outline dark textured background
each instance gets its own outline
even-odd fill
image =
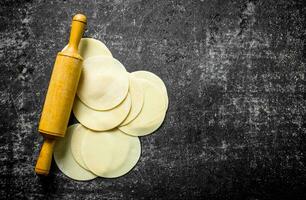
[[[1,0],[0,5],[0,132],[0,199],[54,199],[236,199],[306,199],[306,131],[305,116],[306,110],[305,79],[306,55],[305,38],[306,34],[305,21],[306,8],[302,1],[269,1],[265,0],[255,1],[234,0],[230,1],[205,0],[183,1],[157,1],[125,0],[107,1],[89,0],[80,2],[74,1],[21,1]],[[49,178],[40,178],[35,175],[33,168],[43,139],[36,130],[50,75],[56,54],[67,42],[72,16],[78,12],[84,12],[88,17],[88,28],[85,35],[104,41],[115,57],[125,65],[129,72],[142,69],[154,72],[164,80],[168,89],[170,104],[166,120],[160,129],[153,135],[141,138],[143,149],[141,159],[133,171],[123,177],[116,179],[106,179],[100,178],[87,182],[77,182],[65,177],[54,164]]]

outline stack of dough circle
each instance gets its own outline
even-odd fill
[[[160,86],[164,86],[163,82],[157,81],[151,81],[150,79],[142,78],[143,77],[141,73],[137,73],[137,78],[142,82],[144,93],[144,104],[142,109],[138,116],[130,123],[126,125],[118,127],[119,129],[127,134],[134,136],[142,136],[147,135],[153,132],[160,127],[165,117],[166,112],[168,104],[168,99],[167,94],[165,88]],[[133,72],[131,76],[136,76]]]
[[[138,136],[143,136],[151,134],[161,126],[165,118],[169,103],[167,91],[165,84],[157,75],[147,71],[138,71],[130,73],[126,71],[125,67],[119,61],[112,57],[111,53],[103,43],[97,40],[89,38],[83,38],[80,43],[79,48],[79,53],[84,58],[82,71],[72,110],[76,119],[81,123],[70,126],[67,130],[66,137],[56,142],[54,153],[54,159],[60,170],[69,177],[76,180],[91,180],[98,176],[106,178],[113,178],[121,176],[127,173],[135,166],[139,159],[141,154],[141,144]]]
[[[83,168],[77,163],[73,157],[70,147],[71,142],[71,138],[75,131],[79,128],[80,124],[76,124],[71,126],[67,129],[66,136],[63,138],[57,141],[54,148],[54,159],[58,167],[64,174],[73,179],[76,180],[82,181],[89,180],[96,178],[96,175],[95,175],[89,171]]]
[[[73,156],[78,164],[82,167],[87,170],[89,170],[84,161],[81,155],[81,147],[80,149],[84,136],[86,133],[88,129],[81,125],[79,125],[79,126],[74,132],[72,135],[71,142],[71,151]]]
[[[89,128],[93,130],[100,131],[109,130],[114,128],[118,126],[127,116],[128,115],[131,108],[131,99],[129,94],[124,101],[119,105],[113,109],[109,110],[101,111],[91,109],[83,103],[80,101],[78,97],[75,97],[75,99],[73,107],[73,113],[80,123]]]
[[[113,178],[124,175],[134,167],[138,160],[140,156],[141,149],[140,142],[138,137],[131,137],[123,133],[117,129],[100,133],[89,130],[84,136],[81,146],[81,153],[85,163],[88,168],[95,174],[99,176],[109,178]]]
[[[137,117],[141,110],[143,106],[144,98],[144,92],[142,88],[141,82],[142,81],[132,76],[129,76],[130,80],[129,88],[129,92],[131,96],[132,106],[131,104],[131,109],[128,115],[125,120],[121,123],[121,126],[125,125],[129,123]]]
[[[132,137],[123,133],[119,129],[114,129],[110,131],[100,132],[93,131],[84,127],[80,124],[69,126],[68,137],[71,142],[71,145],[66,145],[64,153],[68,151],[71,147],[70,160],[75,160],[73,166],[73,167],[78,166],[78,171],[75,170],[71,173],[68,176],[77,180],[86,180],[90,178],[94,178],[97,176],[108,178],[113,178],[121,176],[129,172],[136,164],[139,159],[141,152],[141,145],[138,137]],[[62,159],[57,159],[59,151],[55,151],[54,155],[58,164],[60,166],[62,166],[57,160],[64,160]],[[66,168],[59,167],[65,174],[70,170]],[[88,178],[82,174],[87,173]],[[82,178],[75,177],[79,175]],[[59,143],[62,148],[64,147]],[[71,167],[73,165],[67,165]]]
[[[122,64],[117,60],[111,57],[105,56],[97,56],[95,57],[91,57],[87,59],[83,62],[83,67],[78,87],[77,94],[81,101],[89,107],[96,110],[108,110],[113,108],[120,104],[124,100],[127,95],[129,87],[129,81],[128,74],[126,70]]]
[[[153,84],[157,86],[156,87],[160,88],[162,92],[165,99],[166,110],[168,107],[168,102],[169,104],[167,90],[165,85],[163,81],[158,76],[153,73],[146,71],[136,71],[131,73],[133,76],[142,79],[144,79],[150,82],[155,83]]]

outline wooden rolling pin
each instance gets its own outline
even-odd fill
[[[78,14],[73,17],[69,42],[68,46],[63,52],[59,52],[57,55],[50,81],[41,116],[39,126],[39,132],[44,136],[44,141],[36,164],[35,171],[37,174],[44,175],[48,175],[49,173],[54,145],[57,138],[64,137],[67,127],[76,92],[81,72],[82,57],[78,53],[78,46],[84,32],[87,20],[85,15]]]

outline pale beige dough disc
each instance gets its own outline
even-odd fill
[[[60,170],[67,176],[75,180],[83,181],[87,180],[91,180],[97,177],[97,176],[81,167],[74,159],[70,147],[72,134],[74,134],[75,130],[78,128],[79,124],[74,124],[76,125],[69,126],[66,133],[65,137],[56,141],[56,143],[54,149],[54,158],[55,162]]]
[[[107,56],[112,57],[112,55],[110,51],[103,42],[100,41],[92,38],[82,38],[79,45],[78,50],[79,54],[81,55],[84,60],[90,57],[99,56]],[[66,48],[68,47],[66,46],[65,46],[62,51]]]
[[[89,170],[87,166],[85,164],[81,155],[81,151],[80,147],[82,143],[84,136],[87,132],[88,130],[87,128],[80,124],[79,125],[78,127],[77,127],[72,135],[71,142],[71,151],[74,158],[77,163],[82,167],[87,170]]]
[[[135,119],[140,112],[143,106],[144,96],[144,92],[140,81],[136,78],[132,76],[129,76],[130,83],[129,86],[129,94],[131,95],[131,99],[132,103],[131,109],[126,119],[122,122],[120,126],[121,126],[125,125],[129,123],[134,119]]]
[[[97,131],[103,131],[112,129],[116,127],[126,118],[129,113],[131,106],[131,99],[129,93],[128,95],[124,101],[116,107],[110,110],[102,111],[93,110],[80,101],[78,97],[75,97],[75,99],[73,107],[73,112],[78,121],[83,125],[88,128]]]
[[[111,57],[101,56],[97,56],[95,57],[91,57],[83,61],[83,67],[77,91],[77,94],[81,101],[93,109],[98,110],[108,110],[113,108],[120,104],[124,100],[127,95],[129,87],[129,75],[123,65],[117,60]]]
[[[152,130],[157,128],[161,125],[157,122],[158,127],[146,129],[147,126],[152,126],[151,122],[155,120],[158,122],[163,121],[165,112],[166,112],[166,107],[165,100],[161,91],[159,88],[155,87],[154,83],[152,83],[146,80],[142,79],[141,80],[142,84],[144,93],[144,102],[143,107],[141,111],[137,117],[130,123],[124,126],[119,127],[120,130],[130,135],[137,136],[143,136],[152,133]]]
[[[117,129],[112,129],[114,130],[103,132],[99,132],[89,131],[84,137],[81,147],[81,151],[83,159],[86,165],[92,172],[99,176],[107,178],[113,178],[121,176],[125,174],[131,170],[136,164],[139,159],[141,152],[141,148],[139,138],[126,135]]]
[[[166,105],[166,110],[168,107],[169,102],[168,97],[167,90],[165,85],[162,79],[153,73],[148,71],[134,71],[136,72],[132,72],[131,75],[136,77],[139,78],[145,79],[149,81],[149,82],[153,82],[155,85],[161,89],[165,99]]]
[[[162,113],[153,120],[148,123],[136,126],[131,126],[119,127],[120,130],[125,133],[129,135],[136,136],[142,136],[150,134],[157,130],[162,124],[165,118],[166,114],[165,110],[163,113]]]

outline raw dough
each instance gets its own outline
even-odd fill
[[[70,149],[71,137],[72,135],[80,125],[81,124],[76,124],[69,127],[68,128],[65,137],[57,141],[54,148],[54,159],[58,167],[64,174],[73,179],[76,180],[82,181],[89,180],[96,178],[96,175],[95,175],[89,171],[86,170],[80,166],[78,164],[74,159]]]
[[[85,135],[88,130],[87,128],[80,124],[75,130],[73,134],[72,133],[71,144],[71,151],[74,158],[77,163],[82,167],[87,170],[89,170],[87,166],[86,166],[84,161],[81,155],[81,151],[80,147],[82,143],[84,135]]]
[[[87,132],[82,143],[81,147],[81,151],[83,159],[90,170],[97,175],[102,177],[109,178],[113,178],[121,176],[125,174],[133,168],[136,164],[139,159],[141,151],[140,141],[138,137],[132,137],[127,135],[116,129],[104,132],[97,132],[91,131]]]
[[[120,104],[124,100],[127,95],[129,86],[129,80],[128,75],[129,75],[123,65],[117,60],[113,58],[104,56],[97,56],[86,59],[83,63],[83,67],[78,87],[77,94],[81,101],[93,109],[98,110],[108,110],[113,108]]]
[[[73,112],[78,121],[83,125],[88,128],[93,130],[100,131],[109,130],[114,128],[120,124],[127,116],[130,110],[131,106],[131,99],[129,93],[128,95],[124,101],[119,105],[113,109],[112,110],[100,111],[95,110],[91,109],[83,103],[80,101],[78,97],[75,97],[75,99],[73,107]]]
[[[148,123],[137,126],[129,126],[119,127],[120,130],[125,133],[129,135],[136,136],[140,136],[147,135],[154,132],[155,131],[161,126],[165,118],[166,114],[166,112],[163,112],[157,117],[153,120]]]
[[[169,102],[168,97],[167,90],[165,85],[161,78],[158,77],[158,76],[151,72],[147,71],[136,71],[131,73],[132,75],[133,76],[144,79],[148,80],[150,82],[154,83],[157,87],[161,88],[162,92],[164,95],[165,100],[166,104],[166,110],[168,107]]]
[[[140,81],[138,81],[138,79],[132,76],[129,76],[130,83],[129,86],[129,94],[131,95],[131,99],[132,103],[131,109],[127,117],[121,124],[121,126],[125,125],[129,123],[137,117],[137,116],[140,112],[143,106],[144,96],[144,94]]]
[[[79,54],[81,55],[84,60],[90,57],[97,56],[107,56],[112,57],[112,55],[110,51],[106,46],[105,44],[98,40],[91,38],[82,38],[79,45],[78,50]],[[66,48],[67,48],[68,45],[64,47],[62,51]]]
[[[124,126],[119,127],[120,130],[130,135],[137,136],[142,136],[147,135],[151,133],[159,127],[162,122],[163,121],[166,110],[166,104],[160,89],[156,87],[155,86],[154,84],[146,80],[142,79],[141,80],[144,91],[144,102],[143,107],[141,111],[137,117],[130,123]],[[151,122],[155,120],[157,121],[157,125],[152,128],[147,129],[146,127],[151,125],[152,127]]]

